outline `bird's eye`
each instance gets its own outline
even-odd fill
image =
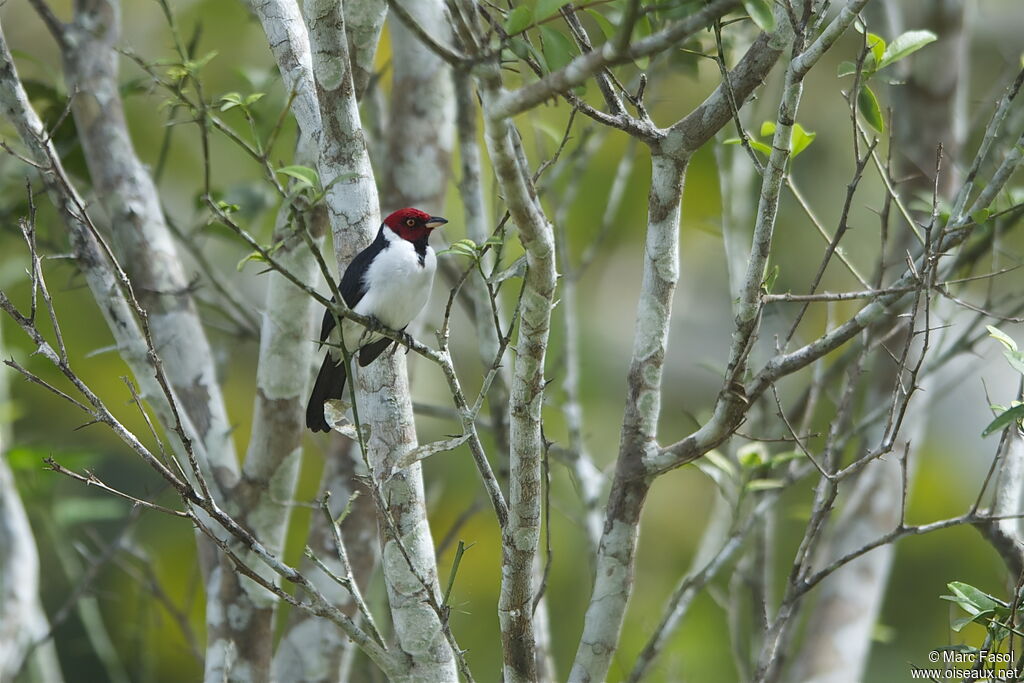
[[[406,225],[411,227],[415,225],[415,220],[411,218],[410,218],[405,221]]]

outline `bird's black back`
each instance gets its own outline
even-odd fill
[[[351,309],[355,308],[367,291],[365,276],[368,266],[379,253],[388,247],[388,242],[384,234],[384,226],[382,225],[374,241],[355,256],[346,269],[340,282],[338,289],[347,306]],[[329,310],[325,310],[320,337],[320,343],[324,342],[336,324],[335,318]]]

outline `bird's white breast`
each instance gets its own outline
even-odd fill
[[[387,247],[379,253],[370,265],[364,277],[366,292],[354,309],[357,313],[374,317],[389,328],[399,330],[407,326],[421,311],[429,298],[436,267],[436,254],[428,245],[422,264],[413,243],[397,237],[392,237]],[[347,326],[345,338],[346,347],[352,350],[373,341],[378,335],[364,336],[365,329],[351,322],[351,327]]]

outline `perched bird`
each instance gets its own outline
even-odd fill
[[[427,242],[432,230],[448,222],[445,218],[433,216],[414,208],[405,208],[394,212],[385,219],[374,241],[354,258],[345,271],[338,289],[348,307],[359,314],[372,317],[391,329],[403,331],[428,301],[436,268],[436,255]],[[306,413],[306,426],[314,432],[331,431],[324,415],[324,402],[328,399],[342,399],[347,373],[341,348],[341,340],[334,315],[328,310],[324,315],[319,342],[330,344],[310,395]],[[370,363],[388,348],[394,341],[349,320],[342,320],[341,328],[345,348],[361,367]]]

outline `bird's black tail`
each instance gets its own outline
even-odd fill
[[[306,426],[314,432],[329,432],[331,428],[324,417],[324,401],[331,399],[342,399],[346,378],[346,370],[344,362],[336,364],[330,353],[327,353],[316,379],[307,405],[306,416]]]

